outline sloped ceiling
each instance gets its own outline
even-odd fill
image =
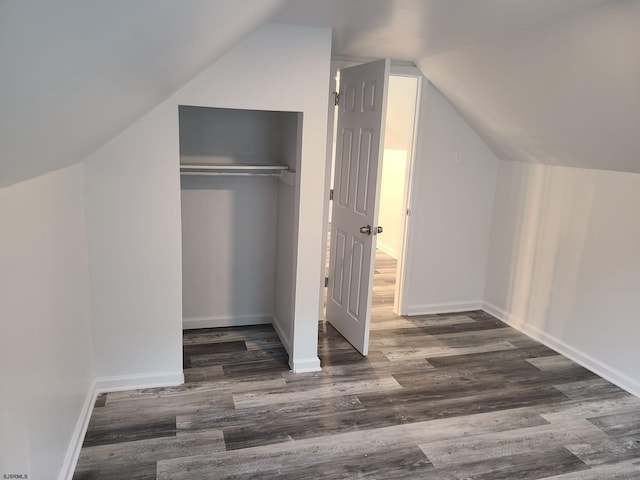
[[[78,162],[166,98],[255,28],[284,4],[283,0],[86,0],[1,0],[0,9],[0,187]]]
[[[414,62],[438,89],[450,100],[499,158],[567,166],[640,172],[640,0],[371,0],[296,0],[276,17],[282,22],[315,25],[330,25],[333,29],[333,55],[366,57],[387,57]]]
[[[459,50],[419,59],[417,64],[469,121],[499,158],[566,166],[624,171],[640,173],[640,1],[614,1],[540,26],[533,30],[512,35],[507,39],[495,39]]]
[[[640,173],[640,0],[241,0],[1,0],[0,11],[0,187],[80,161],[163,100],[261,24],[269,21],[333,28],[333,55],[379,58],[386,57],[414,62],[485,140],[499,158]]]

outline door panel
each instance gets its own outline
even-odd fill
[[[382,60],[341,70],[341,88],[338,117],[334,202],[332,216],[329,279],[327,305],[327,320],[357,349],[365,356],[368,352],[369,330],[377,216],[378,212],[377,198],[382,160],[384,134],[383,129],[386,110],[386,95],[389,71],[389,60]],[[370,226],[370,234],[361,232],[360,228]]]

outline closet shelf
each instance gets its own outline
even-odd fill
[[[220,175],[247,176],[281,176],[282,172],[288,171],[288,166],[279,164],[180,164],[180,171],[181,175],[209,175],[207,176]]]

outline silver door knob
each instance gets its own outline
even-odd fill
[[[372,233],[372,229],[371,225],[367,225],[365,226],[361,226],[359,230],[361,234],[371,235]]]
[[[383,227],[381,226],[377,226],[379,227],[375,227],[374,231],[374,235],[378,234],[383,232]]]

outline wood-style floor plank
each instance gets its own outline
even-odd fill
[[[246,474],[275,469],[307,468],[325,463],[349,462],[353,459],[364,455],[371,456],[390,450],[409,447],[442,439],[449,439],[465,437],[504,430],[521,428],[547,423],[540,415],[530,412],[492,412],[485,414],[473,415],[469,418],[456,417],[425,422],[410,423],[368,430],[356,430],[335,435],[330,437],[324,436],[208,455],[195,455],[158,462],[158,480],[177,479],[187,471],[196,478],[211,478],[206,475],[215,475],[215,478],[236,478]]]
[[[100,394],[96,401],[74,479],[136,479],[140,480],[199,479],[418,479],[441,480],[499,479],[562,480],[640,479],[640,400],[481,311],[407,317],[393,315],[395,260],[379,252],[374,282],[370,355],[363,358],[329,323],[319,322],[318,352],[323,372],[296,375],[289,371],[287,355],[271,325],[184,331],[185,385]]]
[[[561,448],[569,442],[578,443],[594,441],[599,442],[606,440],[606,435],[596,427],[585,420],[581,421],[573,419],[562,422],[495,433],[422,445],[419,446],[436,467],[451,467],[488,460],[526,454],[542,455],[549,450]]]

